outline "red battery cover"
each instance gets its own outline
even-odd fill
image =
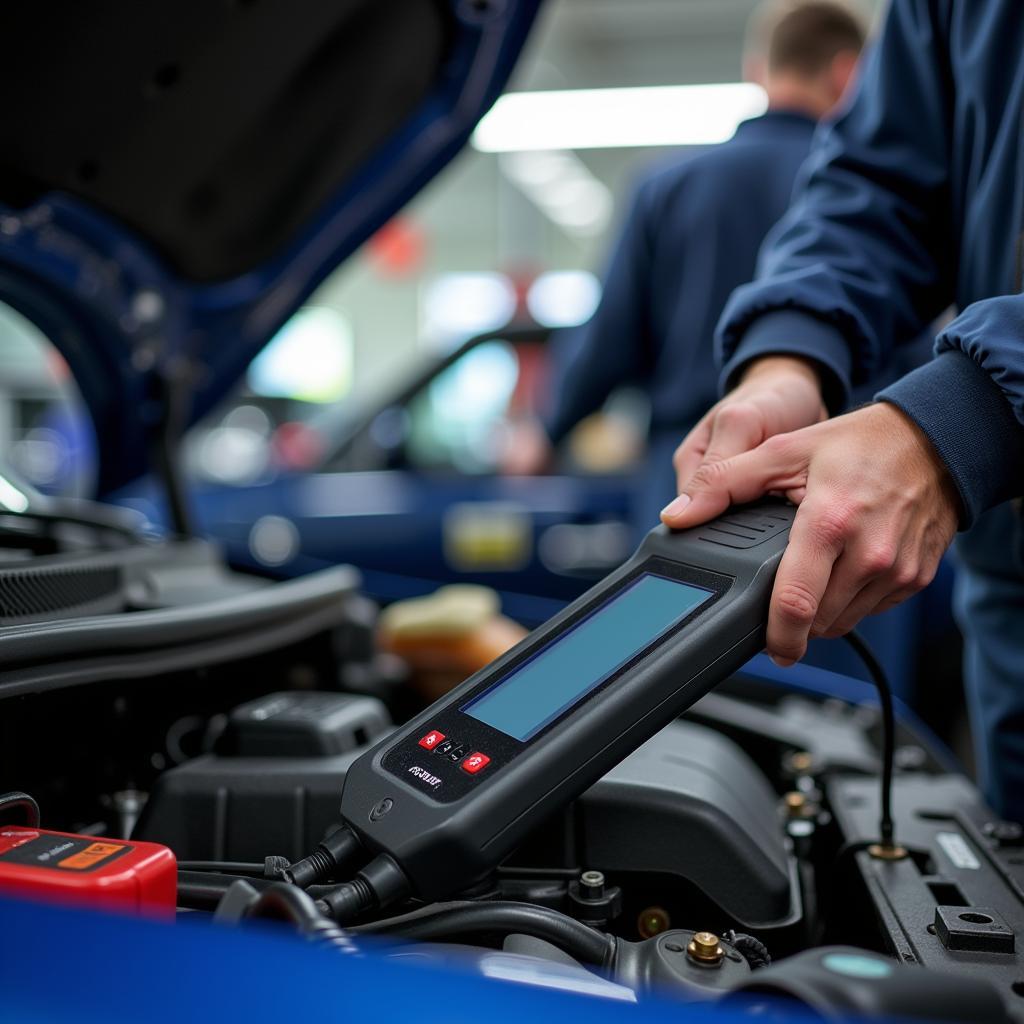
[[[0,826],[0,893],[158,916],[173,916],[177,894],[177,872],[176,859],[170,849],[159,844],[76,835],[19,826]]]

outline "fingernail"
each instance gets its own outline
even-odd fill
[[[776,666],[784,669],[792,667],[796,662],[792,659],[783,658],[775,655],[769,655],[770,658]]]
[[[691,502],[690,496],[684,493],[678,496],[661,511],[661,516],[674,517],[682,513]]]

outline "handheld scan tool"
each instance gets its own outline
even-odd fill
[[[710,523],[679,533],[658,525],[625,564],[516,646],[362,756],[346,773],[341,814],[369,852],[388,854],[398,864],[420,899],[436,900],[468,886],[494,868],[549,814],[571,800],[764,647],[769,598],[796,509],[784,502],[769,500],[733,509]]]

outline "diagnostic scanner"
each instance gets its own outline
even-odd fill
[[[342,794],[342,816],[368,852],[389,855],[401,868],[417,897],[430,901],[445,898],[481,879],[515,849],[532,829],[578,795],[764,647],[769,598],[796,509],[786,503],[770,499],[734,509],[712,522],[681,532],[656,527],[627,562],[512,649],[360,757],[348,770]]]

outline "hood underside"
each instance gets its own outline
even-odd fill
[[[504,86],[540,0],[116,0],[65,3],[5,5],[0,21],[7,48],[0,69],[3,127],[0,149],[0,297],[35,320],[67,357],[93,417],[103,458],[99,488],[106,491],[147,468],[146,441],[167,421],[166,391],[176,391],[181,426],[203,414],[235,384],[251,360],[319,282],[448,162]]]

